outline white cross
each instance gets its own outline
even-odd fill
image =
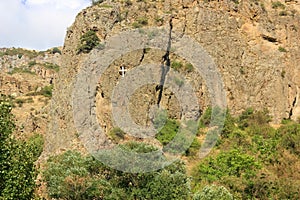
[[[125,77],[125,72],[127,71],[124,66],[121,66],[121,69],[118,71],[122,73],[122,77]]]

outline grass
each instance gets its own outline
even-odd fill
[[[57,72],[59,71],[60,67],[59,65],[51,63],[45,63],[44,66],[45,68],[53,70]]]
[[[280,52],[287,52],[287,50],[283,47],[280,46],[278,49]]]
[[[33,103],[34,101],[32,97],[29,97],[25,99],[15,99],[13,102],[13,104],[16,104],[20,107],[22,107],[24,103]]]
[[[20,73],[25,73],[33,75],[36,75],[36,73],[26,68],[12,68],[14,69],[10,72],[7,73],[11,75],[13,74]]]
[[[183,64],[182,62],[178,61],[173,61],[171,64],[171,68],[172,68],[177,71],[180,71],[178,70],[182,69],[188,72],[192,72],[194,69],[193,65],[191,63]]]
[[[183,64],[181,62],[177,61],[173,61],[171,64],[171,68],[172,68],[177,71],[179,71],[179,69],[183,67]]]
[[[148,25],[148,19],[145,17],[141,17],[137,19],[138,20],[131,25],[135,28],[140,28],[144,26]]]
[[[20,60],[23,56],[26,56],[30,58],[31,59],[32,59],[39,56],[45,56],[45,52],[42,51],[38,52],[33,50],[33,51],[28,50],[20,48],[12,48],[10,49],[5,50],[7,51],[1,52],[0,53],[0,57],[2,57],[6,55],[8,56],[12,56],[17,55]]]
[[[101,6],[100,4],[100,7],[105,8],[113,8],[113,6],[111,5],[106,4],[102,4]]]
[[[53,85],[49,85],[44,87],[39,91],[37,92],[30,92],[25,95],[27,96],[34,96],[41,95],[45,97],[51,98],[52,96]]]
[[[51,85],[43,87],[41,91],[40,90],[40,94],[46,97],[52,97],[52,95],[53,85]]]
[[[35,60],[33,61],[31,61],[28,63],[28,67],[31,67],[37,64]]]
[[[111,130],[110,131],[108,134],[109,136],[113,141],[118,143],[119,142],[124,139],[126,133],[119,128],[115,127],[117,128],[114,128]]]
[[[279,9],[277,8],[284,9],[285,9],[285,5],[280,2],[281,1],[275,1],[277,2],[272,2],[272,8],[275,9]]]

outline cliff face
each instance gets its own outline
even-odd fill
[[[94,30],[101,41],[123,31],[142,26],[163,27],[169,28],[169,22],[172,17],[173,31],[192,37],[210,54],[221,73],[226,93],[228,107],[233,114],[239,114],[245,109],[251,107],[258,109],[268,108],[275,124],[282,119],[287,118],[296,119],[300,117],[300,53],[300,4],[294,1],[280,2],[247,0],[239,1],[199,1],[187,0],[133,1],[105,2],[85,9],[77,16],[73,25],[68,29],[63,50],[62,67],[59,73],[54,93],[52,119],[48,136],[48,143],[46,151],[51,152],[66,148],[78,148],[78,135],[73,123],[72,95],[75,78],[88,55],[83,53],[78,54],[78,46],[80,42],[80,37],[89,30]],[[128,70],[143,63],[147,63],[151,61],[160,62],[162,57],[163,53],[152,50],[145,52],[141,50],[123,56],[112,64],[99,79],[99,85],[96,97],[97,103],[97,115],[100,125],[108,131],[112,127],[111,116],[111,103],[109,98],[120,77],[118,71],[120,66],[125,63]],[[154,86],[146,86],[136,93],[132,101],[132,114],[137,123],[146,125],[148,117],[143,111],[156,102],[157,94]],[[202,110],[209,104],[205,84],[199,74],[178,70],[194,83]],[[180,117],[177,100],[171,92],[167,90],[163,93],[162,104],[170,111],[169,115],[176,118]],[[175,55],[171,55],[171,60],[181,60],[184,66],[184,60]]]
[[[60,50],[57,48],[47,50],[43,52],[35,51],[19,48],[0,48],[0,94],[3,94],[9,97],[14,108],[13,113],[16,118],[16,137],[27,137],[33,133],[45,134],[49,120],[48,116],[49,108],[48,106],[51,94],[50,94],[52,82],[56,78],[60,63]]]

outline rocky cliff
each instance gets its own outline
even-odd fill
[[[51,96],[51,90],[53,81],[56,77],[59,70],[61,53],[58,47],[44,51],[36,51],[19,48],[2,48],[0,51],[0,94],[5,95],[9,97],[14,107],[13,112],[16,117],[17,132],[16,135],[26,137],[34,133],[44,134],[46,131],[49,118],[48,117],[49,107],[48,107]]]
[[[106,1],[87,8],[78,14],[72,26],[68,28],[63,49],[61,68],[56,83],[52,105],[52,116],[51,125],[48,134],[46,152],[54,152],[62,149],[79,148],[78,137],[81,133],[77,133],[74,124],[72,105],[72,96],[76,76],[90,54],[79,53],[78,49],[82,36],[89,31],[95,32],[101,42],[122,31],[145,27],[161,27],[170,28],[170,19],[172,19],[172,31],[192,37],[207,51],[214,61],[222,76],[228,107],[233,114],[238,114],[247,108],[252,107],[256,109],[268,109],[273,118],[273,123],[277,123],[284,118],[290,118],[296,120],[300,117],[300,58],[300,6],[298,1],[276,1],[262,0],[218,1],[170,0],[148,1],[129,0],[125,1]],[[160,63],[164,52],[142,49],[122,56],[112,64],[99,79],[99,83],[96,93],[97,116],[100,124],[108,133],[112,127],[110,97],[114,87],[120,79],[119,67],[125,64],[129,70],[141,64],[153,61]],[[140,89],[132,99],[132,115],[137,123],[146,125],[149,118],[146,113],[149,106],[155,104],[159,95],[154,84]],[[183,68],[178,70],[194,84],[202,111],[209,103],[209,95],[200,74],[187,70]],[[162,96],[162,104],[170,111],[169,115],[174,118],[179,118],[181,114],[178,108],[178,101],[171,91],[165,90]],[[171,62],[180,62],[182,67],[188,65],[185,60],[175,55],[170,55]]]

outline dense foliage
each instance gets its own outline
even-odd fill
[[[260,111],[255,111],[252,109],[247,109],[239,117],[234,118],[227,114],[223,130],[219,141],[210,156],[201,161],[195,168],[193,174],[193,187],[197,194],[207,186],[212,184],[224,186],[233,195],[235,199],[299,199],[300,189],[299,153],[300,135],[300,124],[286,119],[279,129],[274,129],[269,123],[271,119],[266,110]],[[209,123],[211,112],[209,108],[200,121],[203,128]]]
[[[183,163],[178,161],[169,166],[164,169],[150,173],[138,174],[121,172],[104,166],[101,162],[96,160],[90,156],[82,156],[79,152],[69,151],[61,155],[52,157],[48,161],[47,169],[42,173],[47,184],[49,195],[52,198],[71,199],[75,200],[90,199],[164,199],[187,199],[190,191],[189,187],[189,183]],[[138,146],[136,142],[133,145],[136,151],[144,151],[148,152],[148,148],[141,143]]]
[[[15,126],[13,116],[11,112],[12,107],[5,99],[1,98],[0,101],[0,168],[0,199],[10,200],[18,199],[23,200],[31,199],[34,197],[35,183],[36,175],[37,175],[34,162],[38,159],[39,156],[42,151],[43,141],[40,135],[35,135],[27,141],[18,140],[14,139],[12,134]]]
[[[210,186],[205,186],[202,191],[198,192],[196,192],[193,196],[193,200],[232,200],[234,199],[233,196],[225,187],[221,186],[212,185]]]
[[[207,130],[211,120],[212,109],[210,107],[202,116],[198,135],[184,156],[185,163],[179,160],[166,168],[146,173],[126,173],[111,169],[89,155],[84,156],[78,152],[68,151],[60,155],[50,157],[42,174],[47,190],[49,198],[60,199],[154,199],[205,199],[209,200],[218,199],[299,199],[300,189],[300,124],[289,120],[284,120],[278,129],[274,129],[269,123],[271,119],[266,110],[258,111],[247,109],[238,117],[232,117],[228,111],[220,137],[215,147],[205,159],[196,158],[203,137]],[[35,135],[25,141],[15,138],[13,132],[15,127],[11,104],[1,96],[0,104],[0,199],[34,199],[36,186],[35,181],[37,174],[35,163],[42,151],[43,141],[41,136]],[[162,113],[155,122],[155,127],[161,131],[155,137],[164,146],[170,143],[176,136],[180,125],[178,121],[167,119],[166,114]],[[110,133],[110,137],[117,142],[122,149],[142,153],[157,151],[156,147],[139,142],[125,142],[125,132],[118,128],[114,128]],[[194,129],[196,125],[187,123],[188,129]],[[190,177],[186,174],[186,163],[189,170]],[[217,110],[217,114],[223,114]]]
[[[80,45],[78,46],[77,53],[88,53],[94,48],[98,45],[99,45],[99,41],[100,41],[95,31],[91,30],[90,30],[81,36],[80,41]]]

